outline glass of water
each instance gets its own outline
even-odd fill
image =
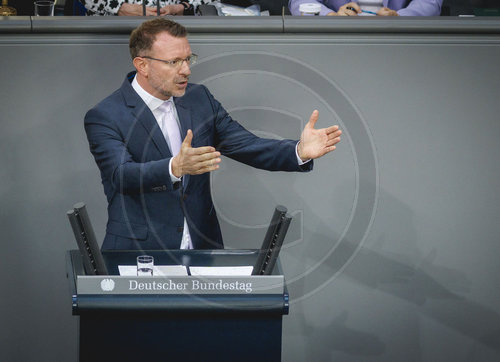
[[[146,255],[142,255],[137,257],[137,275],[140,276],[152,276],[153,274],[154,258],[151,256]]]
[[[35,16],[54,16],[54,1],[35,1],[34,4]]]

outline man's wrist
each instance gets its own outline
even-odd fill
[[[175,158],[176,157],[172,157],[169,162],[169,171],[170,177],[172,182],[176,182],[181,181],[182,175],[179,171],[177,165]],[[176,176],[176,175],[180,175],[181,176]]]
[[[296,155],[299,166],[300,166],[310,161],[312,159],[309,159],[303,160],[299,153],[299,147],[301,147],[300,144],[301,142],[299,141],[296,145],[295,152],[296,150]]]

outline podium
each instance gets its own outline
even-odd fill
[[[138,254],[153,255],[156,265],[212,266],[253,266],[258,256],[258,250],[178,250],[156,251],[106,251],[102,253],[109,275],[85,276],[81,253],[77,250],[70,250],[67,254],[67,267],[72,299],[72,313],[79,317],[79,358],[81,362],[94,361],[281,361],[282,317],[288,313],[288,295],[279,263],[275,269],[277,273],[267,276],[223,276],[127,277],[119,276],[118,265],[135,265]]]

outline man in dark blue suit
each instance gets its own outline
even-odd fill
[[[222,235],[211,198],[209,173],[217,169],[223,155],[257,168],[284,171],[310,171],[313,165],[312,160],[334,150],[341,133],[337,126],[321,129],[314,129],[319,114],[315,110],[302,133],[300,141],[263,139],[252,134],[231,118],[221,105],[203,85],[189,84],[190,66],[196,59],[190,48],[185,27],[161,17],[144,23],[131,33],[130,50],[136,72],[129,73],[120,88],[88,112],[85,117],[85,127],[91,151],[100,170],[105,193],[108,201],[108,220],[103,249],[134,249],[143,250],[188,248],[203,249],[223,248]]]

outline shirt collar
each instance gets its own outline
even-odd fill
[[[135,76],[131,84],[133,88],[148,107],[152,111],[154,111],[159,107],[165,102],[173,102],[173,97],[171,97],[167,100],[165,101],[156,97],[152,95],[142,88],[142,86],[138,83],[137,78],[137,76]]]

